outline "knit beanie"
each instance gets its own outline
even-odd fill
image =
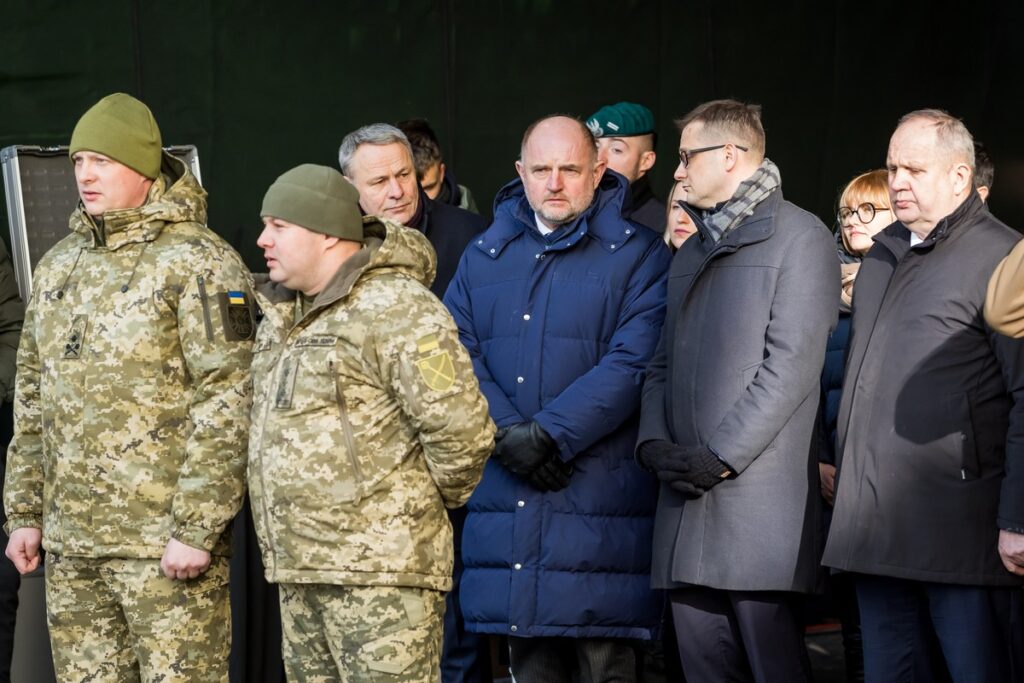
[[[292,169],[278,177],[265,194],[260,216],[280,219],[316,232],[347,240],[363,242],[363,220],[359,208],[359,193],[337,170],[329,167],[311,164],[303,164]]]
[[[150,179],[158,178],[161,164],[162,146],[160,130],[149,108],[135,97],[122,93],[115,93],[102,99],[82,115],[74,129],[69,148],[69,157],[82,150],[95,152],[113,159]]]
[[[620,102],[615,104],[603,107],[586,120],[586,124],[596,138],[607,137],[628,137],[654,133],[654,119],[650,110],[646,107],[637,103],[625,102]]]

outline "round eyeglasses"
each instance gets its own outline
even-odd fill
[[[840,207],[837,214],[838,221],[841,224],[852,217],[856,213],[861,222],[866,224],[872,221],[878,211],[889,210],[889,207],[877,207],[873,204],[869,202],[865,202],[856,207],[856,209],[845,207]]]

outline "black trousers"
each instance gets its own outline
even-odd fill
[[[858,574],[855,580],[860,607],[864,649],[865,677],[868,682],[922,683],[949,678],[957,683],[976,682],[1018,682],[1024,679],[1024,595],[1019,587],[958,586]],[[942,656],[936,661],[934,645],[935,641]],[[944,663],[948,668],[948,674],[940,669]]]
[[[16,616],[19,602],[18,593],[20,586],[20,576],[13,564],[3,553],[9,539],[6,533],[0,530],[0,583],[0,683],[9,683],[13,653]],[[3,401],[0,407],[0,483],[5,472],[7,447],[13,434],[13,414],[12,404]],[[6,523],[6,517],[0,504],[0,525]]]
[[[811,673],[802,630],[795,606],[796,595],[782,592],[729,591],[700,587],[690,587],[669,592],[683,670],[688,683],[761,682],[766,683],[811,681]]]
[[[635,683],[637,674],[636,642],[630,640],[620,639],[561,638],[557,637],[525,638],[509,637],[511,671],[515,683],[569,683],[577,680],[581,683]],[[578,672],[578,678],[574,677],[574,672]]]

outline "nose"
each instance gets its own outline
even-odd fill
[[[675,180],[682,180],[686,179],[687,175],[687,167],[680,161],[673,176]]]
[[[398,199],[403,196],[403,189],[401,185],[398,181],[397,177],[392,176],[388,182],[388,194],[389,198]]]
[[[95,180],[94,165],[89,159],[80,159],[75,166],[75,174],[76,178],[79,183],[88,183]]]
[[[546,187],[550,192],[556,192],[562,189],[563,181],[560,171],[558,169],[554,169],[549,175]]]
[[[273,242],[268,233],[268,229],[264,228],[259,235],[256,243],[258,247],[265,249],[269,248],[273,246]]]

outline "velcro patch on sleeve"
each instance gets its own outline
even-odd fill
[[[252,308],[249,298],[245,292],[231,290],[217,294],[217,298],[221,314],[225,341],[247,341],[253,338],[255,330]]]

